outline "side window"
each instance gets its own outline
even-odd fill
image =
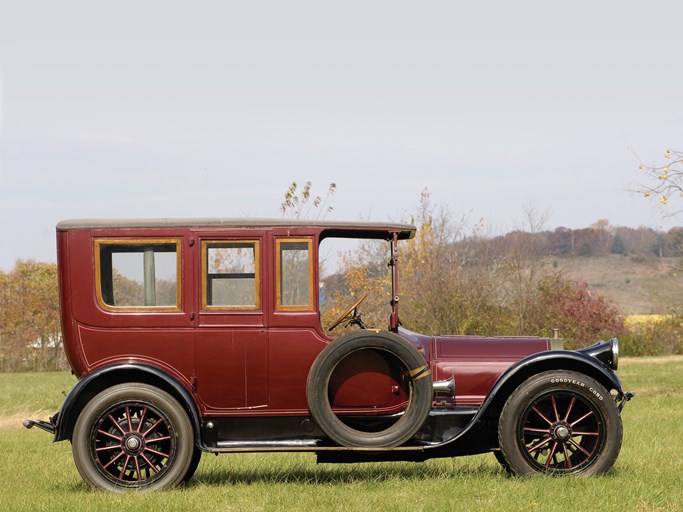
[[[180,260],[180,240],[95,240],[95,255],[97,298],[102,308],[110,310],[130,310],[147,309],[176,311],[180,309],[181,303],[179,282],[181,273]]]
[[[259,276],[259,266],[260,251],[259,242],[255,240],[241,240],[237,241],[202,241],[202,261],[203,309],[260,309]]]
[[[314,306],[313,299],[313,276],[312,239],[278,239],[276,243],[276,282],[277,310],[312,310]]]

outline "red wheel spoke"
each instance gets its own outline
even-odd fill
[[[148,466],[155,474],[158,472],[156,466],[146,457],[144,453],[141,453],[140,457],[141,456]]]
[[[524,432],[528,432],[541,433],[548,434],[549,432],[550,431],[546,428],[547,429],[539,428],[525,427],[523,428]]]
[[[542,447],[546,445],[553,440],[549,437],[544,440],[543,440],[536,444],[530,447],[527,447],[527,450],[531,453],[535,451],[537,451]]]
[[[116,419],[110,414],[108,417],[113,424],[121,433],[125,435],[127,432],[121,427]]]
[[[578,419],[571,423],[570,424],[571,427],[573,427],[585,419],[595,414],[594,413],[592,410],[582,416]]]
[[[533,405],[532,410],[546,422],[550,425],[554,424],[553,423],[553,422],[549,420],[549,419],[534,406]]]
[[[573,431],[573,436],[580,436],[584,435],[587,436],[598,436],[601,434],[598,432],[591,432],[577,431]]]
[[[161,436],[163,437],[158,437],[147,439],[146,438],[147,443],[152,443],[169,440],[172,438],[169,436]]]
[[[109,445],[111,446],[107,446],[96,448],[95,450],[96,452],[100,452],[112,450],[119,450],[121,449],[121,445]]]
[[[148,409],[144,408],[140,417],[137,429],[136,431],[139,433],[141,428],[142,428],[145,418]]]
[[[564,418],[563,417],[563,421],[567,422],[570,414],[576,401],[576,397],[574,396],[573,395],[568,406],[567,411]]]
[[[572,439],[570,439],[569,442],[570,444],[579,450],[583,453],[588,457],[592,456],[590,455],[592,454],[578,444]]]
[[[107,464],[103,466],[103,469],[106,469],[119,459],[124,455],[124,452],[122,450],[116,457],[110,460]]]
[[[566,444],[563,444],[563,452],[565,459],[565,467],[568,469],[572,469],[572,464],[571,464],[569,452],[568,452]]]
[[[555,421],[559,421],[560,419],[558,411],[557,406],[555,395],[551,395],[551,401],[555,417]]]
[[[133,430],[131,419],[130,410],[128,406],[126,406],[125,409],[125,415],[127,419],[128,427],[128,431],[130,432],[134,431]]]
[[[165,453],[146,447],[145,450],[146,451],[162,457],[167,458],[171,455],[166,453]]]
[[[138,481],[140,481],[142,478],[138,457],[136,456],[134,459],[136,471],[136,476]]]
[[[122,441],[122,437],[119,437],[112,434],[106,431],[99,429],[97,431],[98,434],[101,434],[116,440],[120,442]]]
[[[554,459],[556,450],[558,445],[559,444],[555,442],[552,447],[550,454],[547,459],[545,463],[545,465],[546,469],[550,467],[550,462]]]
[[[160,418],[149,427],[142,435],[145,437],[160,424],[164,423],[162,418]]]
[[[125,475],[126,470],[131,457],[128,455],[126,455],[126,459],[125,462],[122,467],[121,471],[119,475],[119,480],[123,480]]]

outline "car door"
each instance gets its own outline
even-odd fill
[[[264,232],[247,230],[243,232],[231,232],[229,237],[222,233],[199,233],[195,250],[199,263],[197,267],[199,274],[197,295],[196,362],[197,393],[209,413],[213,411],[262,408],[268,406],[268,338],[264,317],[263,291],[264,285],[263,274]]]

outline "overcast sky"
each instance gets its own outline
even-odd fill
[[[96,2],[0,0],[0,269],[10,269],[18,257],[54,261],[54,226],[60,219],[94,217],[275,216],[289,182],[311,180],[320,194],[331,181],[339,185],[329,220],[397,220],[416,208],[421,190],[428,187],[435,202],[477,222],[481,217],[493,231],[504,231],[522,224],[522,208],[531,203],[550,214],[546,227],[585,227],[602,218],[613,224],[668,229],[682,219],[662,218],[662,211],[628,190],[638,185],[638,156],[647,163],[660,163],[667,148],[683,149],[683,3],[677,1],[469,2],[455,1],[382,1]]]

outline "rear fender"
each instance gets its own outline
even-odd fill
[[[190,392],[172,377],[157,368],[138,364],[121,364],[104,368],[87,376],[76,384],[67,397],[56,417],[51,418],[56,427],[54,441],[70,440],[72,435],[75,423],[82,409],[95,395],[111,386],[126,382],[140,382],[156,386],[172,395],[186,411],[193,425],[196,441],[199,446],[201,421],[198,410]]]

